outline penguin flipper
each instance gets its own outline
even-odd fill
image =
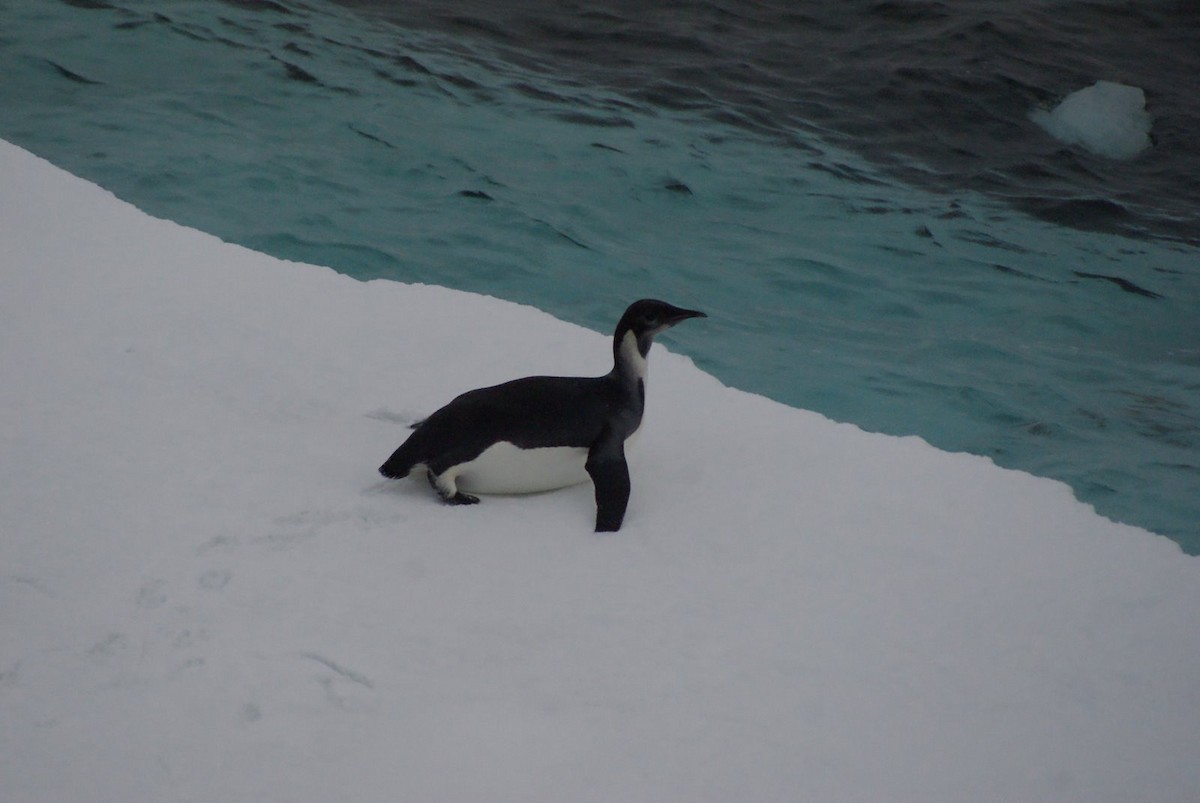
[[[630,478],[624,452],[624,440],[607,430],[590,449],[585,468],[593,482],[597,509],[595,532],[614,532],[620,529],[625,514],[630,493]]]

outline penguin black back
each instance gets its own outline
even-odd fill
[[[597,531],[615,531],[621,527],[631,487],[624,453],[625,441],[639,429],[644,408],[646,360],[654,335],[688,318],[707,317],[702,312],[684,309],[656,300],[644,299],[630,304],[618,323],[613,336],[614,369],[602,377],[528,377],[464,393],[416,425],[413,433],[378,470],[386,477],[401,478],[420,465],[426,469],[431,486],[450,504],[474,504],[479,499],[465,490],[486,493],[525,493],[549,490],[591,479],[595,487]]]

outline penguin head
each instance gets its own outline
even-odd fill
[[[644,335],[652,336],[689,318],[707,317],[705,313],[699,311],[680,308],[659,300],[643,299],[630,304],[618,325],[618,330],[629,330],[640,338]]]
[[[638,344],[638,349],[643,358],[647,353],[655,335],[689,318],[708,317],[703,312],[681,308],[662,301],[651,299],[642,299],[629,306],[618,323],[615,334],[615,342],[619,345],[627,333],[634,335]]]

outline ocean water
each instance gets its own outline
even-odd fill
[[[380,2],[0,0],[0,135],[152,212],[278,256],[327,265],[352,276],[435,283],[529,303],[595,329],[608,330],[629,299],[650,295],[706,310],[712,317],[669,344],[728,383],[880,432],[920,435],[941,448],[984,454],[1003,465],[1062,480],[1105,515],[1152,529],[1200,554],[1200,178],[1200,12],[1194,4],[937,2],[767,3],[528,3],[504,11],[483,2]],[[1028,115],[1099,79],[1142,87],[1153,119],[1153,147],[1129,161],[1110,161],[1052,139]],[[753,477],[754,466],[730,466],[731,482]],[[435,331],[427,343],[396,343],[397,348],[437,348]]]

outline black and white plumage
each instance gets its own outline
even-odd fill
[[[596,531],[617,531],[623,522],[631,487],[625,455],[626,442],[639,431],[644,408],[647,355],[656,334],[689,318],[706,317],[702,312],[679,308],[658,300],[644,299],[630,304],[618,323],[613,338],[614,367],[602,377],[528,377],[464,393],[414,427],[415,431],[378,470],[388,478],[404,478],[416,467],[425,467],[431,486],[450,504],[474,504],[480,500],[470,493],[530,493],[561,488],[591,479],[595,487]]]

